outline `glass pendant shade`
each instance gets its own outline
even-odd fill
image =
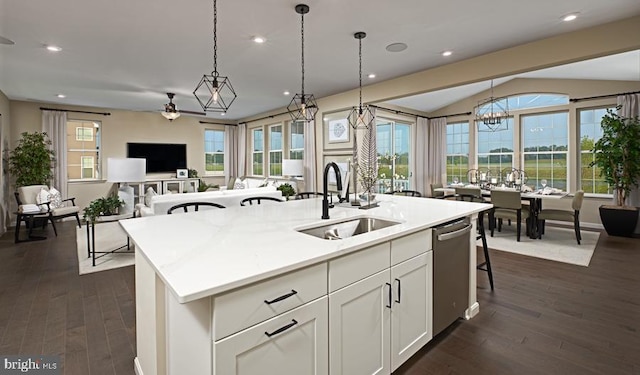
[[[170,121],[172,121],[180,117],[180,113],[176,112],[168,112],[166,111],[161,113],[163,117],[164,117]]]

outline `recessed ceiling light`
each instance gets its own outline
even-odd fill
[[[46,48],[48,51],[55,52],[59,52],[63,49],[61,47],[53,45],[47,45]]]
[[[372,73],[368,75],[368,78],[372,79],[376,77],[376,75]]]
[[[290,93],[289,91],[285,91],[284,90],[283,95],[287,96],[291,94]]]
[[[578,13],[571,13],[573,14],[568,14],[562,17],[562,20],[566,22],[572,21],[578,18]]]
[[[266,40],[265,38],[258,36],[254,36],[252,40],[256,43],[260,44],[265,42]]]
[[[451,56],[453,52],[448,50],[447,51],[443,51],[442,54],[442,56],[446,57]]]
[[[404,43],[393,43],[386,46],[386,50],[390,52],[400,52],[405,50],[406,48],[407,50],[407,45]]]
[[[59,98],[66,98],[66,95],[62,94],[57,94],[56,96]]]

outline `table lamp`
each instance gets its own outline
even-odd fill
[[[108,158],[107,165],[107,169],[108,175],[107,182],[119,183],[118,194],[119,199],[125,202],[120,213],[125,214],[129,214],[133,213],[135,204],[134,197],[134,189],[128,184],[134,182],[141,182],[145,180],[146,176],[146,159],[142,158]]]
[[[294,189],[298,190],[297,182],[296,177],[300,177],[303,176],[303,160],[289,159],[283,159],[282,164],[282,175],[289,177],[289,180]]]

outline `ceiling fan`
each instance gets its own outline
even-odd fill
[[[184,110],[180,110],[176,109],[176,105],[172,101],[175,95],[174,93],[167,93],[167,97],[169,98],[169,103],[164,105],[164,111],[160,114],[164,117],[170,121],[172,121],[180,117],[181,113],[191,114],[204,116],[207,113],[201,112],[190,111]]]

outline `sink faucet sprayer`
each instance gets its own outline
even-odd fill
[[[330,169],[333,168],[336,176],[336,180],[339,200],[341,203],[344,198],[340,197],[340,193],[342,190],[342,180],[340,170],[338,166],[335,162],[329,162],[325,167],[323,175],[323,190],[322,213],[322,219],[329,219],[329,207],[330,209],[328,198],[328,174]],[[348,191],[347,194],[348,198]],[[330,206],[333,207],[333,205]]]

